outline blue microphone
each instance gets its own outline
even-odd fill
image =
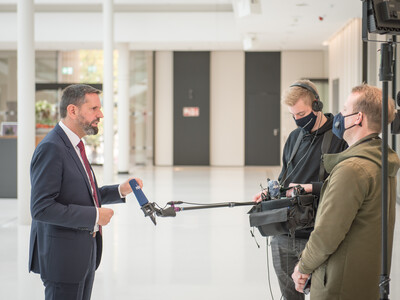
[[[132,190],[136,197],[141,207],[145,205],[149,202],[147,198],[144,194],[140,186],[135,179],[133,179],[129,181],[130,187],[131,185]]]
[[[150,203],[145,195],[142,190],[140,186],[135,179],[133,179],[129,181],[129,183],[136,198],[141,208],[145,215],[146,216],[144,217],[149,216],[155,226],[156,224],[155,213],[157,212],[156,208],[155,208],[153,203]]]

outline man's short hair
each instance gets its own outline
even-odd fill
[[[71,85],[64,89],[60,104],[59,111],[60,109],[60,117],[64,119],[67,115],[67,109],[68,105],[72,104],[78,107],[85,103],[85,95],[88,94],[99,94],[102,92],[101,91],[88,85],[82,84],[78,84],[74,85]]]
[[[353,105],[353,112],[361,112],[367,117],[368,123],[368,129],[374,132],[380,133],[382,129],[382,91],[380,88],[366,84],[362,84],[353,88],[352,91],[353,94],[358,94],[358,97]],[[392,98],[388,97],[388,125],[394,120],[395,114],[395,104]]]
[[[316,99],[315,98],[314,94],[310,91],[304,88],[297,86],[290,86],[284,93],[282,99],[283,103],[289,106],[293,106],[297,103],[300,98],[302,98],[305,104],[311,106],[312,106],[312,102]],[[317,88],[314,83],[313,83],[309,80],[299,80],[293,83],[294,84],[302,84],[310,86],[317,94],[319,94]]]

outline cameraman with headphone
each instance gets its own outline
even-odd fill
[[[282,159],[282,168],[278,180],[284,188],[301,184],[305,192],[319,196],[323,182],[327,177],[322,161],[322,153],[337,153],[342,151],[347,147],[346,143],[332,134],[333,114],[322,112],[323,104],[320,100],[315,84],[308,80],[298,80],[284,92],[283,101],[288,107],[298,128],[291,132],[285,144]],[[304,300],[304,294],[297,292],[291,276],[296,265],[300,254],[303,251],[313,228],[296,231],[294,238],[284,235],[274,236],[271,241],[271,246],[274,268],[277,275],[283,299],[290,300]],[[261,201],[261,191],[252,199],[257,202]],[[291,197],[293,189],[289,189],[284,196]]]

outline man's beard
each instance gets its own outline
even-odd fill
[[[84,121],[82,117],[79,117],[78,120],[79,123],[86,134],[87,135],[95,135],[97,134],[99,130],[97,126],[93,126],[91,125],[95,122],[99,122],[100,120],[101,119],[97,119],[89,123]]]

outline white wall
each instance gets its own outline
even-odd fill
[[[238,49],[242,48],[241,36],[237,29],[234,14],[230,12],[194,12],[190,13],[148,12],[114,12],[114,21],[115,43],[129,43],[130,50],[149,50],[153,49],[164,50],[178,49],[183,50],[195,49],[199,50],[220,49]],[[35,42],[36,50],[61,50],[70,49],[101,48],[103,36],[102,12],[83,13],[59,12],[35,12]],[[0,36],[0,49],[15,49],[17,40],[17,12],[0,12],[0,28],[8,30],[2,30]]]
[[[244,135],[245,123],[244,66],[244,51],[213,51],[211,55],[210,123],[210,164],[216,166],[244,166],[244,154],[245,144]],[[173,165],[173,52],[157,52],[155,73],[156,79],[155,94],[155,165]],[[283,51],[281,58],[281,88],[282,92],[295,81],[302,78],[328,78],[327,61],[327,54],[323,51]],[[289,134],[296,126],[285,105],[281,105],[281,150]]]
[[[210,113],[210,164],[214,166],[244,166],[244,131],[245,127],[244,118],[244,110],[245,106],[244,97],[244,51],[231,51],[229,52],[221,51],[211,53],[211,64]]]
[[[332,95],[332,81],[335,79],[339,79],[339,110],[341,110],[351,90],[351,88],[362,83],[362,50],[361,27],[362,24],[361,19],[353,19],[335,34],[333,36],[329,41],[329,69],[330,91],[330,95]],[[375,61],[370,63],[374,65]]]
[[[379,83],[379,72],[380,58],[379,51],[380,47],[380,43],[373,42],[369,42],[368,45],[368,76],[367,80],[368,84],[377,86]],[[368,36],[372,39],[376,40],[378,39],[378,35],[372,34]]]
[[[327,61],[327,56],[325,51],[283,51],[281,54],[281,96],[284,92],[294,81],[301,79],[328,78]],[[288,110],[286,105],[281,104],[281,151],[282,153],[284,144],[292,130],[296,128],[296,126],[291,115]]]
[[[155,106],[154,108],[155,116],[155,165],[173,165],[173,52],[169,51],[163,51],[161,52],[155,52]]]

